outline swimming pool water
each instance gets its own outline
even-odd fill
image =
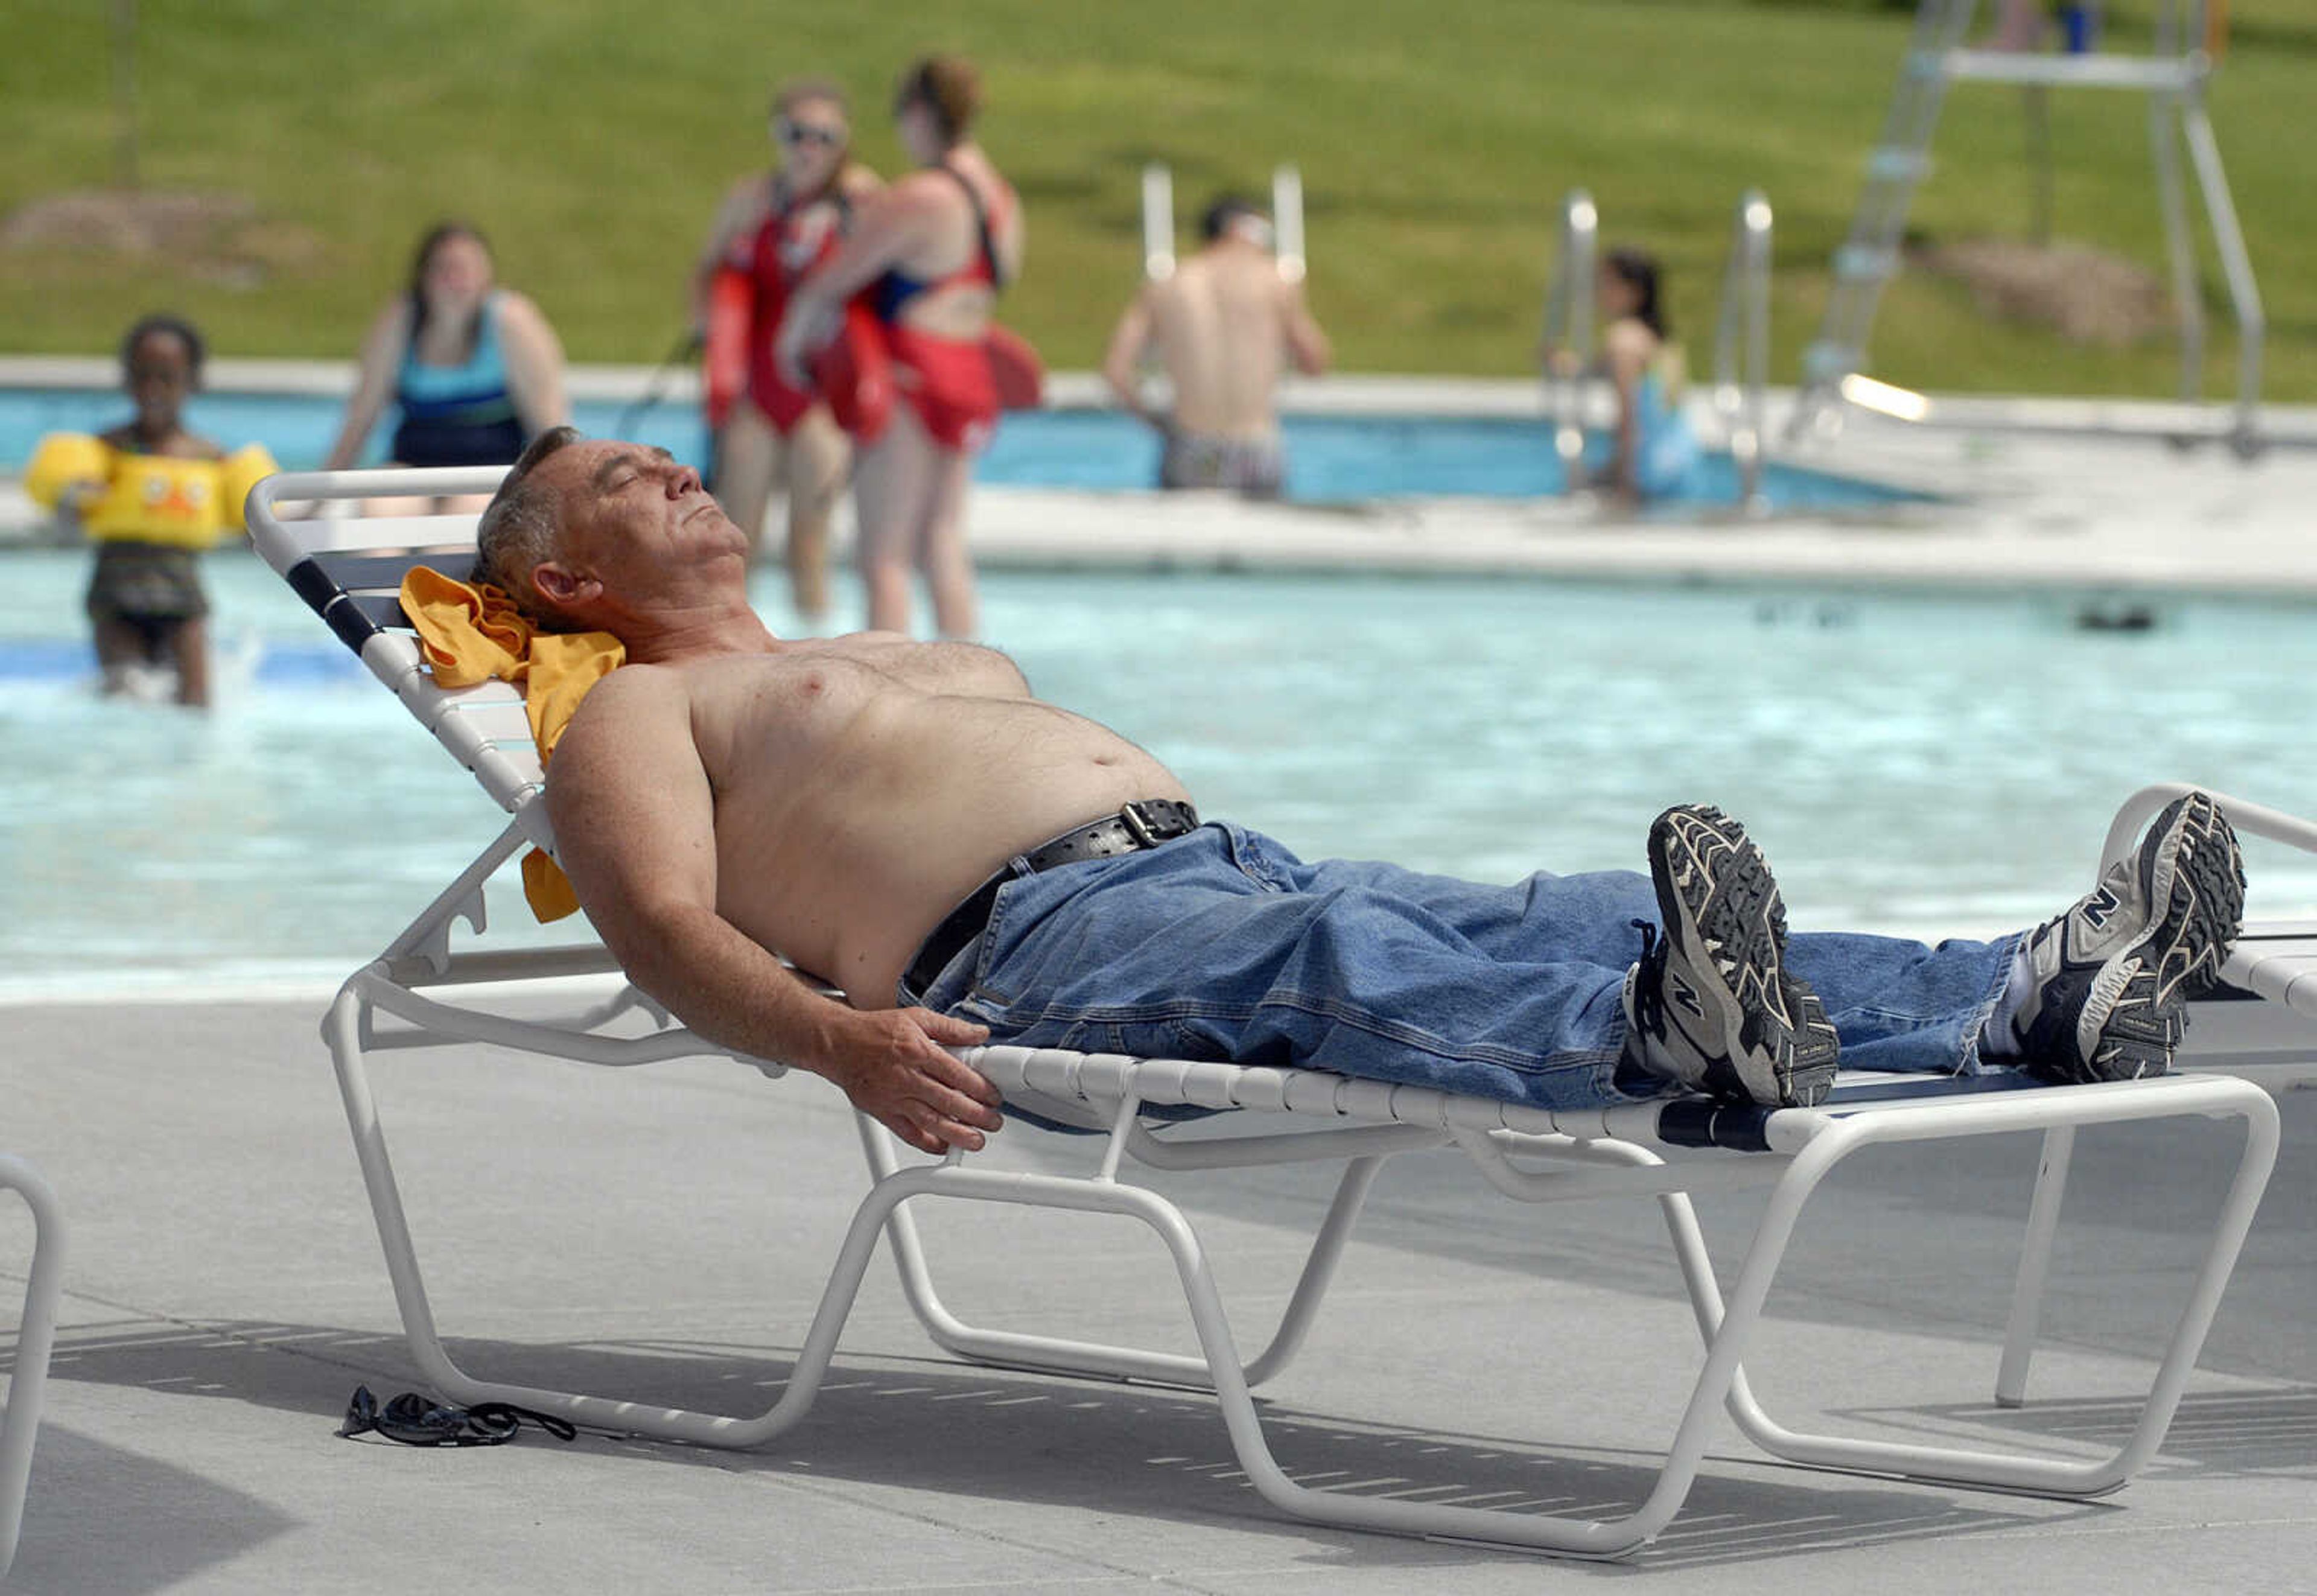
[[[2051,913],[2085,887],[2113,806],[2148,780],[2189,778],[2293,810],[2317,808],[2317,763],[2295,686],[2317,670],[2317,631],[2309,610],[2223,603],[2169,604],[2149,632],[2082,632],[2064,605],[2026,600],[1611,587],[1501,580],[997,573],[986,585],[989,631],[1045,695],[1117,726],[1177,770],[1205,811],[1267,830],[1304,854],[1373,856],[1497,881],[1533,869],[1636,868],[1649,819],[1668,802],[1705,798],[1746,819],[1776,865],[1796,925],[1993,933]],[[226,553],[208,562],[228,655],[226,702],[210,717],[96,700],[87,693],[77,552],[38,550],[0,561],[0,991],[180,978],[340,977],[389,939],[497,830],[497,811],[255,559]],[[2255,910],[2296,914],[2317,903],[2317,859],[2255,848]],[[493,912],[523,941],[544,942],[514,892],[494,893]],[[775,629],[797,631],[768,572],[756,596]]]
[[[1284,418],[1290,498],[1330,503],[1442,496],[1531,498],[1561,492],[1562,473],[1543,420],[1504,417],[1297,415]],[[987,484],[1113,490],[1150,488],[1156,481],[1160,447],[1154,433],[1117,411],[1050,410],[1008,415],[976,465],[977,480]],[[260,440],[290,469],[311,469],[326,455],[342,413],[335,399],[282,394],[210,393],[195,397],[188,410],[189,426],[231,445]],[[60,390],[0,390],[0,470],[20,467],[40,435],[51,431],[99,432],[123,420],[126,406],[115,393]],[[1921,496],[1861,480],[1771,463],[1763,488],[1773,509],[1784,512],[1870,509],[1923,500]],[[707,444],[695,411],[674,402],[652,406],[630,425],[631,406],[583,400],[575,406],[575,423],[595,436],[629,433],[703,466]],[[1740,489],[1736,467],[1727,453],[1707,453],[1695,484],[1695,504],[1717,507],[1735,505]],[[382,461],[389,434],[383,426],[371,442],[370,461]]]

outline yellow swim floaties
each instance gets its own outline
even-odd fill
[[[101,489],[80,506],[81,525],[92,541],[135,541],[204,550],[241,529],[244,503],[257,480],[279,469],[262,445],[249,444],[222,461],[189,459],[125,452],[85,435],[50,435],[37,446],[26,473],[25,488],[35,501],[52,507],[72,488]]]
[[[30,497],[42,507],[53,509],[69,489],[103,484],[110,479],[112,449],[90,434],[49,434],[39,440],[25,470],[23,487]]]
[[[261,480],[280,471],[279,464],[264,446],[251,443],[228,455],[219,467],[223,497],[219,504],[228,529],[237,531],[246,529],[246,505],[249,493]]]

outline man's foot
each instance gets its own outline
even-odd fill
[[[2214,982],[2241,926],[2245,883],[2235,833],[2211,797],[2193,792],[2169,805],[2155,820],[2134,855],[2113,865],[2095,890],[2059,917],[2030,932],[2025,948],[2029,987],[2014,1018],[2025,1071],[2041,1079],[2067,1084],[2163,1075],[2187,1026],[2186,1001]]]
[[[1642,1070],[1726,1100],[1775,1107],[1808,1107],[1824,1099],[1837,1074],[1838,1039],[1822,1005],[1805,982],[1785,973],[1785,913],[1766,859],[1740,826],[1710,806],[1684,805],[1665,811],[1651,828],[1649,855],[1663,928],[1627,974],[1623,1002],[1629,1024],[1626,1058]]]

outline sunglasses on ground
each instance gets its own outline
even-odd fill
[[[830,148],[837,148],[845,142],[845,134],[843,130],[815,124],[796,122],[782,116],[774,121],[774,132],[776,139],[785,145],[799,146],[810,144]]]
[[[513,1439],[525,1421],[567,1441],[576,1439],[577,1428],[562,1418],[499,1402],[485,1402],[468,1408],[433,1403],[417,1393],[407,1392],[390,1398],[382,1407],[366,1385],[355,1387],[338,1436],[352,1439],[373,1432],[398,1444],[423,1447],[470,1447],[500,1445]]]

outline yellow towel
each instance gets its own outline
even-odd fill
[[[400,591],[401,606],[418,633],[423,653],[437,685],[453,689],[496,678],[523,685],[530,725],[543,767],[588,689],[624,661],[624,647],[606,632],[558,633],[536,630],[496,586],[471,586],[421,565],[407,571]],[[575,912],[579,904],[568,879],[550,857],[535,847],[521,862],[526,900],[541,923]]]

